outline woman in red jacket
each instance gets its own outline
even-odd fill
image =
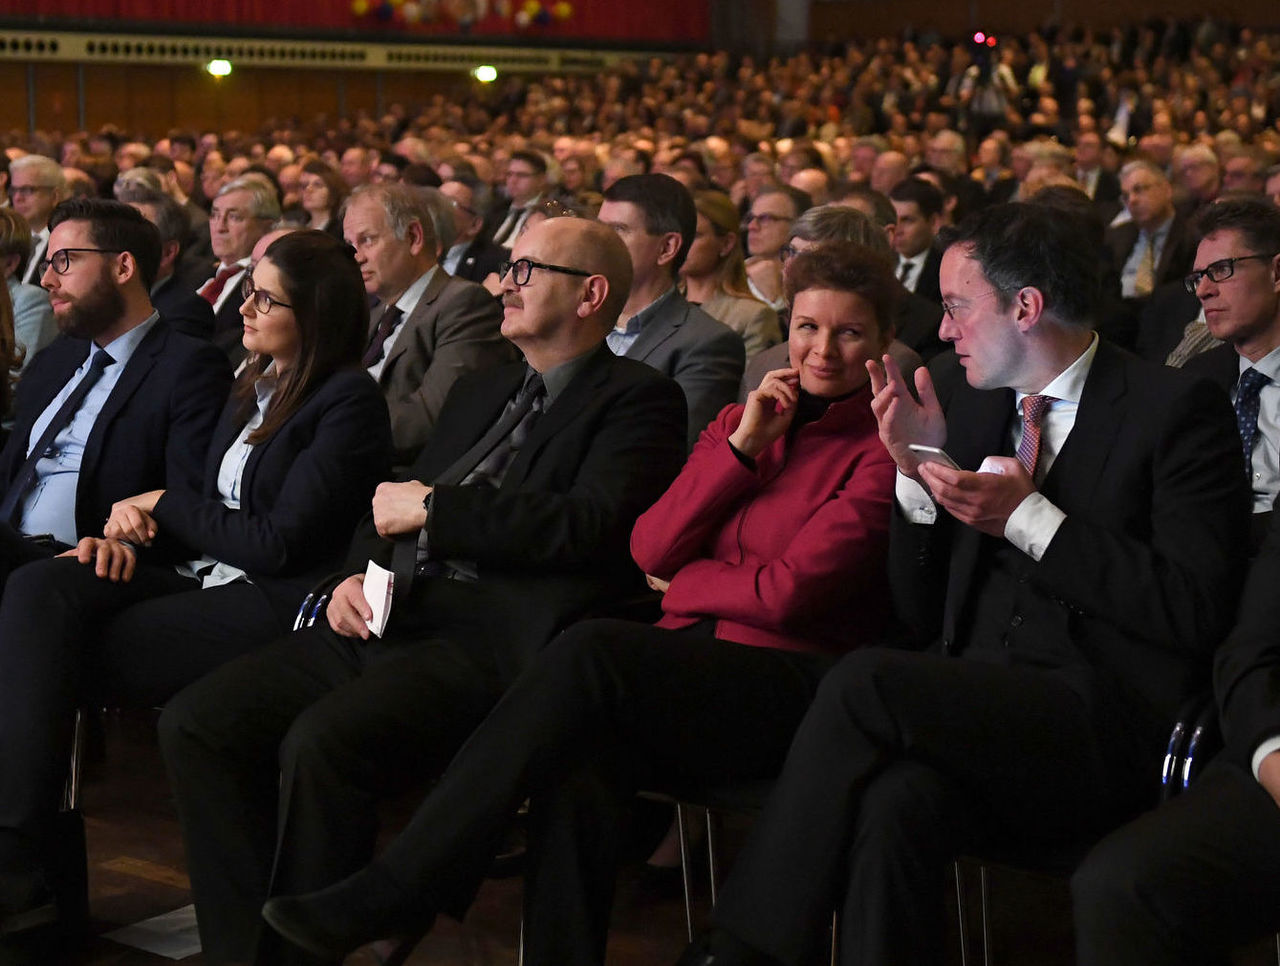
[[[584,621],[560,635],[526,671],[470,739],[402,834],[366,869],[321,893],[269,900],[263,914],[276,930],[313,953],[335,957],[371,939],[422,929],[438,911],[462,916],[511,813],[530,797],[530,867],[526,881],[525,955],[531,966],[585,966],[603,961],[616,852],[615,816],[637,787],[773,779],[821,677],[841,652],[876,639],[888,604],[884,570],[895,467],[878,439],[865,363],[882,355],[892,335],[892,300],[898,286],[885,259],[853,243],[832,243],[791,259],[785,282],[791,304],[790,367],[771,372],[744,405],[729,406],[704,432],[679,478],[633,529],[632,554],[664,597],[658,626],[615,620]]]

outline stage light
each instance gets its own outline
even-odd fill
[[[482,65],[475,68],[472,73],[476,80],[486,84],[491,83],[497,79],[498,73],[497,69],[490,65]]]
[[[976,31],[973,35],[973,42],[976,44],[982,44],[987,40],[983,31]]]
[[[207,63],[205,68],[210,75],[219,78],[227,76],[232,72],[232,65],[230,61],[223,59],[214,59]]]

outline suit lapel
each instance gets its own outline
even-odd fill
[[[975,471],[987,456],[1008,454],[1011,424],[1014,417],[1014,392],[1008,389],[987,391],[974,389],[966,383],[957,388],[947,415],[948,429],[947,451],[963,469]],[[953,522],[957,532],[953,542],[944,620],[945,637],[955,640],[960,615],[957,610],[970,599],[969,590],[975,576],[983,536],[978,530]]]
[[[625,355],[628,358],[643,361],[668,339],[672,337],[685,322],[691,306],[677,293],[673,293],[666,311],[649,320]]]
[[[1086,380],[1072,431],[1041,485],[1041,490],[1057,504],[1062,498],[1077,506],[1086,506],[1091,502],[1113,448],[1113,442],[1120,425],[1115,417],[1118,401],[1127,389],[1122,357],[1120,351],[1101,341]]]
[[[606,346],[601,346],[581,372],[575,377],[556,400],[554,405],[535,422],[528,436],[503,477],[503,488],[522,485],[537,454],[549,441],[587,408],[597,388],[607,377],[606,367],[612,354]]]
[[[416,327],[420,319],[433,310],[432,307],[449,281],[449,277],[442,268],[437,267],[433,276],[413,310],[405,320],[393,346],[387,356],[381,374],[380,383],[385,386],[389,375],[399,357],[409,350],[409,342],[405,337],[411,324]]]

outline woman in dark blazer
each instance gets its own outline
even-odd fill
[[[201,491],[157,490],[116,503],[101,538],[86,538],[64,556],[23,566],[10,577],[0,612],[0,876],[24,876],[36,904],[49,887],[42,874],[45,835],[54,814],[67,754],[66,725],[77,705],[88,700],[142,707],[158,703],[218,665],[287,631],[299,602],[316,579],[336,568],[378,482],[387,478],[391,446],[388,414],[381,393],[359,363],[369,314],[358,269],[344,245],[321,231],[299,231],[274,242],[243,284],[244,343],[250,357],[215,430]]]

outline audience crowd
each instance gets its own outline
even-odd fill
[[[1210,20],[945,42],[924,32],[762,60],[718,52],[623,63],[604,75],[517,76],[376,117],[275,119],[256,132],[175,130],[155,141],[121,129],[0,136],[0,408],[0,944],[39,928],[83,928],[67,881],[68,820],[57,811],[69,720],[78,704],[164,705],[159,733],[181,820],[206,962],[333,962],[365,941],[419,936],[439,913],[463,916],[516,808],[529,800],[525,952],[538,965],[603,961],[621,817],[638,788],[678,789],[703,782],[778,782],[688,966],[796,966],[810,959],[836,909],[846,964],[940,961],[943,870],[957,853],[1071,851],[1082,860],[1073,883],[1081,963],[1202,963],[1280,922],[1280,625],[1274,588],[1280,558],[1280,142],[1280,38]],[[1202,781],[1154,812],[1162,740],[1184,702],[1214,689],[1227,745]],[[404,833],[375,857],[379,800],[438,778]]]

